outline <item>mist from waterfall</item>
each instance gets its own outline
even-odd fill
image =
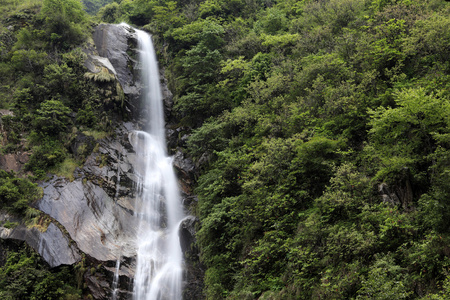
[[[138,300],[174,300],[181,299],[183,261],[178,232],[182,220],[184,216],[177,183],[172,164],[172,158],[167,155],[164,122],[163,102],[160,87],[159,72],[156,57],[151,38],[148,34],[142,31],[136,30],[138,38],[139,56],[139,61],[143,86],[142,95],[149,112],[149,124],[145,131],[135,131],[130,134],[130,140],[136,152],[137,163],[136,174],[138,181],[135,212],[139,220],[139,226],[137,240],[137,260],[134,280],[133,299]]]

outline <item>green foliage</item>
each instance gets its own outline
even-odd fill
[[[43,0],[43,7],[42,5],[41,13],[45,15],[47,20],[51,20],[56,17],[61,15],[62,16],[68,18],[69,21],[75,23],[81,23],[86,21],[86,16],[84,11],[82,2],[77,0],[59,1],[61,0]]]
[[[34,122],[37,129],[41,132],[45,134],[52,135],[57,135],[65,131],[68,125],[70,120],[68,114],[72,111],[61,102],[61,101],[54,99],[51,100],[48,100],[41,103],[40,108],[36,110],[36,116]]]
[[[79,128],[98,139],[108,136],[112,118],[125,116],[120,106],[125,100],[123,91],[113,76],[107,83],[85,79],[86,70],[84,63],[86,56],[80,45],[90,33],[92,28],[81,2],[77,0],[30,0],[16,1],[4,0],[0,6],[0,107],[2,108],[0,126],[1,155],[5,155],[8,160],[17,159],[22,161],[29,158],[28,163],[16,173],[0,171],[0,210],[24,220],[19,225],[34,226],[45,231],[48,221],[39,224],[40,212],[32,207],[35,201],[42,197],[42,190],[34,181],[47,179],[46,175],[52,173],[72,179],[74,170],[84,159],[85,152],[74,160],[68,153],[74,132]],[[18,252],[6,250],[5,245],[10,242],[2,242],[1,249],[3,259],[0,259],[0,299],[80,299],[84,297],[72,281],[74,271],[71,267],[57,268],[50,271],[44,262],[38,259],[38,255],[29,249]],[[20,223],[17,222],[1,222],[3,227],[12,229]],[[102,1],[90,1],[98,4]]]
[[[210,50],[217,47],[221,44],[222,40],[217,33],[223,32],[223,28],[215,22],[210,22],[201,25],[203,29],[200,34],[191,35],[185,31],[194,30],[196,28],[181,28],[184,30],[173,34],[175,39],[181,39],[187,42],[197,42],[197,44],[189,49],[180,61],[184,74],[189,74],[189,77],[182,77],[178,78],[180,94],[175,100],[175,108],[182,117],[185,117],[185,122],[192,124],[201,123],[205,118],[205,113],[209,110],[213,116],[230,107],[228,99],[216,95],[214,91],[215,87],[213,84],[216,80],[222,55],[218,50]]]
[[[52,172],[56,174],[58,176],[67,178],[72,181],[74,180],[74,174],[73,176],[75,169],[80,166],[79,165],[74,159],[69,158],[65,158],[57,167],[52,169]]]
[[[185,25],[172,31],[171,36],[174,40],[184,43],[184,47],[195,44],[202,43],[202,47],[207,47],[209,50],[216,49],[222,45],[223,43],[222,35],[224,34],[224,28],[217,21],[213,20],[207,19]]]
[[[84,8],[87,13],[91,15],[95,15],[98,11],[100,9],[104,6],[114,1],[112,0],[82,0],[83,4],[84,4]]]
[[[48,61],[47,58],[48,54],[44,52],[38,52],[34,50],[17,50],[12,54],[11,61],[12,66],[17,72],[28,73],[32,72],[38,75],[42,73],[45,66]]]
[[[90,131],[83,131],[83,134],[87,135],[85,136],[90,136],[94,138],[96,140],[102,139],[108,136],[108,132],[98,131],[92,130],[88,130]]]
[[[422,169],[424,164],[427,164],[427,157],[433,153],[439,143],[439,137],[445,136],[448,132],[449,125],[447,116],[449,109],[449,103],[447,98],[440,97],[439,95],[427,95],[424,89],[419,88],[400,91],[394,94],[395,100],[397,107],[393,108],[388,108],[380,107],[374,111],[370,111],[372,118],[370,124],[372,128],[370,132],[371,141],[378,159],[380,159],[382,166],[377,176],[383,180],[388,177],[392,177],[404,167],[413,168],[418,174]]]
[[[208,299],[297,299],[416,298],[437,288],[431,276],[444,280],[447,256],[437,243],[421,247],[423,238],[447,232],[450,209],[447,204],[449,172],[448,103],[449,72],[446,52],[448,10],[436,2],[331,0],[323,1],[247,1],[244,9],[234,10],[223,0],[189,3],[179,2],[166,18],[181,20],[167,26],[148,25],[160,35],[169,81],[175,97],[175,109],[184,123],[195,127],[187,142],[187,149],[200,168],[196,190],[199,200],[197,211],[202,222],[198,237],[202,261],[206,264],[205,293]],[[420,251],[429,257],[420,268],[434,271],[429,277],[410,263]],[[156,4],[147,2],[148,20],[154,17]],[[445,261],[435,265],[432,260]]]
[[[0,274],[2,274],[0,281],[0,296],[4,299],[70,299],[70,297],[81,298],[81,291],[74,288],[72,272],[70,267],[64,267],[57,270],[50,271],[35,251],[27,247],[22,247],[17,251],[9,251],[5,265],[0,268]]]
[[[13,173],[9,173],[2,170],[0,170],[0,208],[6,210],[11,213],[18,214],[23,214],[27,208],[29,204],[36,200],[40,198],[42,193],[41,189],[35,184],[25,178],[17,178]]]
[[[19,225],[17,222],[10,222],[9,220],[7,221],[3,224],[2,223],[2,227],[9,229],[15,228],[15,227]]]
[[[164,5],[156,5],[153,7],[154,15],[152,19],[152,27],[160,32],[168,30],[178,25],[184,24],[184,17],[180,16],[180,11],[177,5],[177,1],[164,1]]]
[[[443,290],[440,291],[440,292],[433,294],[429,294],[426,296],[419,299],[423,300],[427,299],[438,300],[444,300],[450,297],[450,280],[447,275],[447,277],[443,284]]]
[[[344,163],[336,169],[335,176],[330,181],[330,186],[326,189],[324,193],[320,198],[316,199],[317,206],[327,218],[326,222],[335,222],[339,220],[350,220],[356,217],[361,213],[361,209],[367,203],[373,202],[374,197],[369,178],[359,172],[353,164],[348,163]]]
[[[36,30],[38,29],[31,30],[28,27],[24,27],[18,32],[16,36],[17,40],[14,45],[13,49],[19,50],[26,49],[40,49],[45,47],[46,46],[45,42],[43,42],[45,39],[45,32],[42,30]]]
[[[43,0],[43,3],[40,15],[45,23],[47,36],[51,45],[66,49],[81,42],[85,38],[85,34],[84,30],[87,19],[81,0]]]
[[[30,170],[39,178],[43,178],[46,174],[49,169],[56,166],[63,161],[66,156],[66,151],[63,147],[60,142],[47,138],[42,141],[38,146],[33,147],[33,151],[29,161],[28,161],[26,165],[26,169]]]
[[[376,11],[382,11],[386,7],[390,5],[400,4],[409,5],[410,5],[412,1],[410,0],[373,0],[371,3],[371,8]]]
[[[91,103],[86,103],[77,113],[76,121],[80,124],[85,126],[92,127],[98,122],[98,119],[93,108]]]
[[[281,31],[285,31],[287,26],[287,20],[286,16],[284,12],[276,8],[268,8],[264,13],[263,17],[259,19],[260,20],[255,23],[256,31],[261,30],[268,34],[273,35]]]
[[[414,27],[411,31],[411,35],[406,40],[406,44],[405,48],[408,53],[420,61],[416,66],[415,70],[421,72],[420,68],[435,64],[443,64],[447,71],[449,67],[448,62],[449,52],[448,45],[448,41],[450,37],[450,32],[449,28],[450,24],[450,20],[442,15],[436,14],[423,20],[418,20]]]
[[[108,4],[103,7],[98,11],[98,15],[101,21],[108,23],[114,23],[119,18],[120,14],[120,8],[118,3],[117,2],[113,2]]]
[[[115,75],[110,73],[110,72],[107,68],[103,67],[102,66],[98,73],[85,72],[85,78],[93,80],[97,82],[111,82],[115,80]]]
[[[10,147],[13,151],[17,146],[20,142],[20,138],[19,133],[21,132],[22,128],[21,124],[18,122],[17,118],[14,117],[9,115],[6,115],[1,118],[0,123],[3,128],[4,129],[6,134],[2,137],[7,139],[3,140],[3,144],[6,144],[6,148]],[[9,152],[5,149],[3,149],[4,152]]]
[[[74,84],[76,76],[73,72],[72,68],[68,67],[66,63],[60,65],[58,64],[50,64],[44,67],[44,79],[48,88],[51,94],[57,94],[63,90],[66,94],[74,93],[77,88]]]
[[[405,283],[406,271],[396,264],[392,256],[388,255],[377,259],[374,264],[370,268],[366,279],[362,281],[362,286],[360,290],[358,290],[358,295],[356,299],[369,299],[386,300],[394,298],[399,299],[407,299],[411,296],[412,292]]]

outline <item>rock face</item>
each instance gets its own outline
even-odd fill
[[[114,136],[97,141],[96,149],[87,157],[84,166],[75,171],[73,181],[55,176],[50,181],[40,184],[44,191],[44,196],[37,204],[38,208],[63,226],[80,251],[96,262],[104,264],[106,276],[93,275],[85,274],[85,281],[95,299],[110,299],[112,280],[115,270],[114,266],[117,260],[121,260],[119,275],[121,283],[119,287],[126,289],[119,293],[123,299],[128,299],[130,284],[134,275],[134,258],[136,254],[135,243],[138,221],[134,214],[134,188],[136,180],[134,171],[137,167],[135,161],[135,154],[127,136],[134,128],[132,123],[117,124]]]
[[[2,169],[6,171],[11,171],[18,172],[22,170],[24,166],[29,160],[29,153],[27,152],[16,152],[18,153],[7,154],[0,156],[0,169]]]
[[[8,239],[24,241],[34,248],[51,267],[56,267],[62,265],[70,265],[78,262],[81,258],[76,247],[70,244],[69,240],[55,224],[50,223],[44,232],[39,231],[36,227],[29,229],[23,225],[18,225],[13,228],[0,227],[0,239]],[[21,220],[15,220],[6,214],[0,214],[0,222],[7,221],[15,222]]]
[[[133,29],[126,25],[101,24],[97,26],[93,35],[94,42],[99,55],[104,61],[108,61],[113,66],[118,79],[126,95],[139,95],[140,88],[134,74],[133,69],[129,66],[136,66],[136,61],[127,54],[127,51],[131,49],[135,53],[136,43],[136,37],[133,31]],[[98,61],[98,56],[96,58]]]
[[[75,171],[75,179],[71,182],[66,179],[55,177],[50,181],[43,184],[44,196],[38,203],[38,208],[59,222],[66,229],[81,251],[100,261],[116,260],[121,255],[130,257],[135,254],[135,244],[134,240],[136,235],[137,221],[133,214],[133,198],[132,187],[135,180],[133,160],[134,154],[128,142],[128,129],[123,125],[116,129],[115,139],[108,138],[98,142],[97,150],[89,155],[83,167]],[[130,129],[132,124],[127,124]]]
[[[204,269],[199,260],[199,250],[195,245],[196,238],[195,237],[195,227],[199,220],[195,217],[189,216],[185,218],[180,227],[180,244],[185,257],[186,267],[186,286],[188,286],[183,292],[183,299],[203,299],[202,291],[203,289],[203,279]]]
[[[130,212],[117,205],[113,199],[100,187],[89,181],[83,183],[83,179],[76,179],[72,183],[60,178],[54,178],[44,189],[44,196],[38,206],[40,210],[46,213],[61,223],[68,232],[72,238],[77,244],[81,251],[100,261],[115,260],[119,255],[122,250],[126,256],[130,256],[134,254],[135,220]]]

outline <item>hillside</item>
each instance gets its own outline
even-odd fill
[[[31,0],[27,1],[3,1],[0,10],[0,234],[0,299],[93,299],[86,278],[104,278],[102,265],[93,263],[92,258],[81,256],[74,250],[74,241],[67,238],[67,230],[49,215],[38,209],[36,201],[43,197],[42,183],[49,180],[54,175],[67,178],[67,182],[73,181],[75,169],[83,166],[89,154],[98,150],[100,140],[112,134],[114,121],[127,118],[128,113],[124,111],[124,96],[120,85],[116,84],[114,77],[105,69],[99,74],[90,73],[84,65],[87,56],[81,49],[87,49],[92,42],[91,35],[93,25],[79,1],[73,0]],[[56,248],[60,257],[67,256],[61,261],[47,253],[41,258],[37,252],[38,248],[42,252]],[[18,240],[26,240],[28,245]]]

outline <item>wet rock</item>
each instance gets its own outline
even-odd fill
[[[137,71],[137,63],[135,59],[136,53],[137,37],[133,29],[127,25],[117,24],[100,24],[95,29],[93,36],[95,46],[89,47],[84,50],[87,55],[85,65],[92,74],[100,71],[102,67],[108,69],[109,73],[114,75],[122,88],[125,95],[125,102],[124,111],[131,113],[134,117],[140,114],[141,110],[139,101],[140,97],[141,85],[138,79],[139,75]]]
[[[128,99],[127,103],[128,109],[132,112],[134,117],[140,119],[137,120],[141,127],[148,123],[146,109],[140,102],[140,95],[143,85],[140,80],[140,67],[136,60],[137,54],[137,36],[134,29],[126,25],[120,24],[101,24],[96,27],[93,35],[96,51],[87,51],[88,58],[85,64],[88,69],[92,72],[98,72],[98,67],[101,66],[105,67],[116,76],[123,89]],[[172,120],[173,95],[167,86],[168,84],[164,76],[164,70],[160,69],[161,89],[164,105],[164,109],[166,120]]]
[[[131,122],[117,125],[114,135],[104,139],[95,141],[96,145],[95,150],[88,155],[83,166],[75,171],[75,180],[71,181],[56,176],[51,180],[40,185],[44,190],[44,196],[37,204],[38,208],[62,224],[70,237],[89,260],[91,266],[103,265],[102,272],[90,273],[85,273],[85,283],[91,292],[94,299],[111,299],[111,295],[114,267],[118,257],[123,257],[120,269],[120,286],[119,299],[128,299],[134,272],[133,261],[136,253],[135,244],[137,225],[137,219],[134,215],[134,186],[136,186],[134,171],[136,162],[134,151],[128,140],[128,133],[135,129]],[[73,140],[73,151],[76,151],[78,142],[82,145],[87,142],[82,135]]]
[[[180,225],[180,230],[179,234],[180,238],[180,243],[186,264],[186,271],[185,288],[183,292],[183,299],[204,299],[203,292],[203,285],[204,269],[199,259],[199,251],[196,245],[195,232],[196,234],[195,227],[198,222],[198,218],[191,216],[187,216]]]
[[[195,208],[198,202],[198,199],[196,195],[192,195],[189,191],[189,193],[186,193],[182,192],[182,199],[183,205],[185,208],[187,212],[187,214],[195,214]]]
[[[168,84],[167,80],[164,75],[164,69],[161,69],[160,73],[161,83],[161,91],[164,104],[165,119],[169,121],[170,122],[172,118],[172,110],[174,102],[173,101],[173,96],[172,92],[168,89]]]
[[[79,249],[90,256],[100,261],[115,260],[121,248],[124,255],[131,256],[135,254],[134,237],[135,239],[137,224],[136,219],[126,210],[115,204],[115,203],[102,188],[89,181],[83,182],[83,180],[78,179],[71,182],[61,178],[56,177],[44,185],[44,196],[38,203],[38,208],[62,224],[69,234],[72,239],[77,243]]]
[[[381,183],[378,187],[379,193],[381,194],[382,200],[385,203],[395,206],[400,204],[400,201],[398,197],[395,193],[391,192],[389,186],[385,183]]]
[[[132,278],[134,278],[135,262],[133,259],[126,258],[122,257],[120,260],[119,270],[118,274],[119,278],[117,285],[117,299],[132,299],[132,292],[129,290],[132,286]],[[109,264],[109,266],[105,266],[106,277],[111,279],[108,281],[112,283],[116,272],[117,265]],[[111,287],[110,298],[111,300],[113,291]]]
[[[383,202],[388,203],[395,206],[400,205],[403,209],[408,210],[412,209],[413,205],[413,190],[410,177],[411,177],[410,172],[408,168],[404,167],[400,171],[397,176],[395,184],[390,188],[387,183],[381,183],[378,187],[379,192],[381,195]]]
[[[78,262],[81,258],[75,246],[70,244],[69,240],[61,231],[57,226],[52,223],[50,223],[47,229],[43,233],[34,227],[30,229],[21,224],[18,225],[13,228],[7,228],[0,226],[0,239],[10,239],[24,241],[38,252],[49,265],[51,267],[56,267],[62,265],[70,265]],[[20,219],[14,219],[6,214],[2,214],[0,217],[0,224],[7,220],[11,222],[20,222]]]
[[[96,143],[95,139],[90,136],[88,136],[78,131],[75,137],[72,141],[69,147],[70,152],[74,155],[77,159],[84,158],[92,152],[95,147]]]
[[[47,229],[44,233],[41,233],[37,249],[39,253],[42,257],[51,267],[55,267],[61,265],[71,265],[80,260],[80,256],[74,246],[70,244],[68,239],[61,231],[57,226],[52,223],[51,222]],[[30,241],[27,243],[31,245]]]
[[[191,251],[192,246],[195,242],[195,225],[198,221],[197,217],[191,216],[187,216],[182,222],[180,226],[180,230],[179,234],[180,238],[180,245],[182,249],[182,252],[185,253]]]
[[[177,171],[178,178],[183,180],[189,185],[193,183],[194,177],[195,166],[191,159],[185,156],[184,153],[179,150],[178,150],[173,157],[173,163],[174,167]]]
[[[134,170],[137,163],[132,148],[128,141],[128,132],[123,131],[123,127],[120,131],[118,130],[114,139],[109,138],[98,142],[99,143],[98,152],[90,154],[81,170],[85,178],[102,187],[110,197],[116,201],[120,201],[121,204],[128,209],[132,209],[134,196],[133,191],[137,179]]]
[[[137,82],[130,66],[134,66],[136,64],[135,60],[130,57],[127,52],[132,44],[136,45],[136,37],[133,29],[129,27],[115,24],[101,24],[96,27],[93,36],[94,42],[97,50],[100,56],[108,59],[115,71],[118,79],[123,89],[125,94],[138,96],[140,92],[140,87],[136,85]]]
[[[171,149],[175,149],[176,152],[180,147],[185,149],[187,142],[187,141],[190,135],[186,133],[190,131],[191,130],[185,127],[178,127],[174,129],[170,128],[167,129],[167,138],[168,148]]]
[[[85,282],[88,288],[91,292],[92,297],[97,300],[103,300],[110,299],[109,295],[110,289],[107,278],[104,275],[100,274],[93,274],[89,271],[84,274],[84,276]]]

